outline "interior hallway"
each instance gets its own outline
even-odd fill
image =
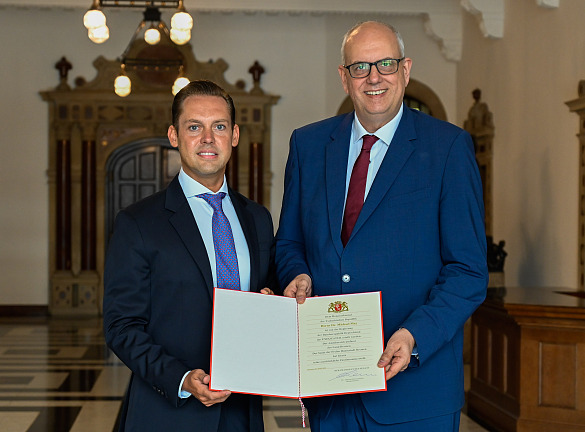
[[[79,320],[47,318],[0,318],[0,432],[115,432],[120,407],[130,372],[105,346],[100,319]],[[267,432],[310,432],[309,427],[302,429],[300,407],[296,400],[266,397],[264,405],[265,428]],[[463,414],[460,432],[479,432],[486,431]]]

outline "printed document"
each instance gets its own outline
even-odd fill
[[[376,366],[384,347],[382,324],[381,293],[377,292],[308,298],[303,305],[296,304],[296,299],[278,296],[215,288],[214,300],[210,388],[214,390],[228,389],[234,392],[294,398],[386,390],[385,370]]]

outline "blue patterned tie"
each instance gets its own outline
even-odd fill
[[[223,211],[222,206],[222,200],[227,193],[221,192],[215,195],[210,193],[196,195],[205,200],[214,210],[212,218],[212,229],[216,263],[216,271],[217,287],[240,290],[240,281],[238,264],[234,239],[229,221]]]

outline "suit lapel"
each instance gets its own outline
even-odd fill
[[[347,172],[347,168],[352,121],[354,117],[352,112],[344,118],[340,125],[331,135],[331,140],[327,145],[325,150],[326,154],[326,186],[327,204],[329,219],[330,234],[334,245],[339,255],[343,253],[343,246],[341,240],[341,231],[345,197],[345,181]]]
[[[213,299],[213,279],[208,256],[204,243],[196,223],[191,209],[184,194],[177,177],[175,177],[169,185],[166,194],[166,208],[174,213],[169,220],[172,225],[175,229],[203,275],[209,294]]]
[[[363,206],[355,225],[350,238],[354,236],[369,217],[373,213],[392,186],[397,177],[414,150],[411,140],[416,139],[416,132],[414,126],[414,120],[409,110],[405,105],[402,118],[386,154],[378,171]]]
[[[237,215],[248,246],[250,258],[250,291],[259,291],[260,287],[258,286],[259,282],[259,263],[258,259],[259,255],[259,251],[258,236],[255,224],[252,216],[246,208],[246,203],[241,197],[230,188],[229,193],[232,202]]]

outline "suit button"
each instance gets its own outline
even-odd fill
[[[350,281],[351,278],[350,278],[349,274],[345,274],[342,277],[342,281],[345,283],[351,282]]]

